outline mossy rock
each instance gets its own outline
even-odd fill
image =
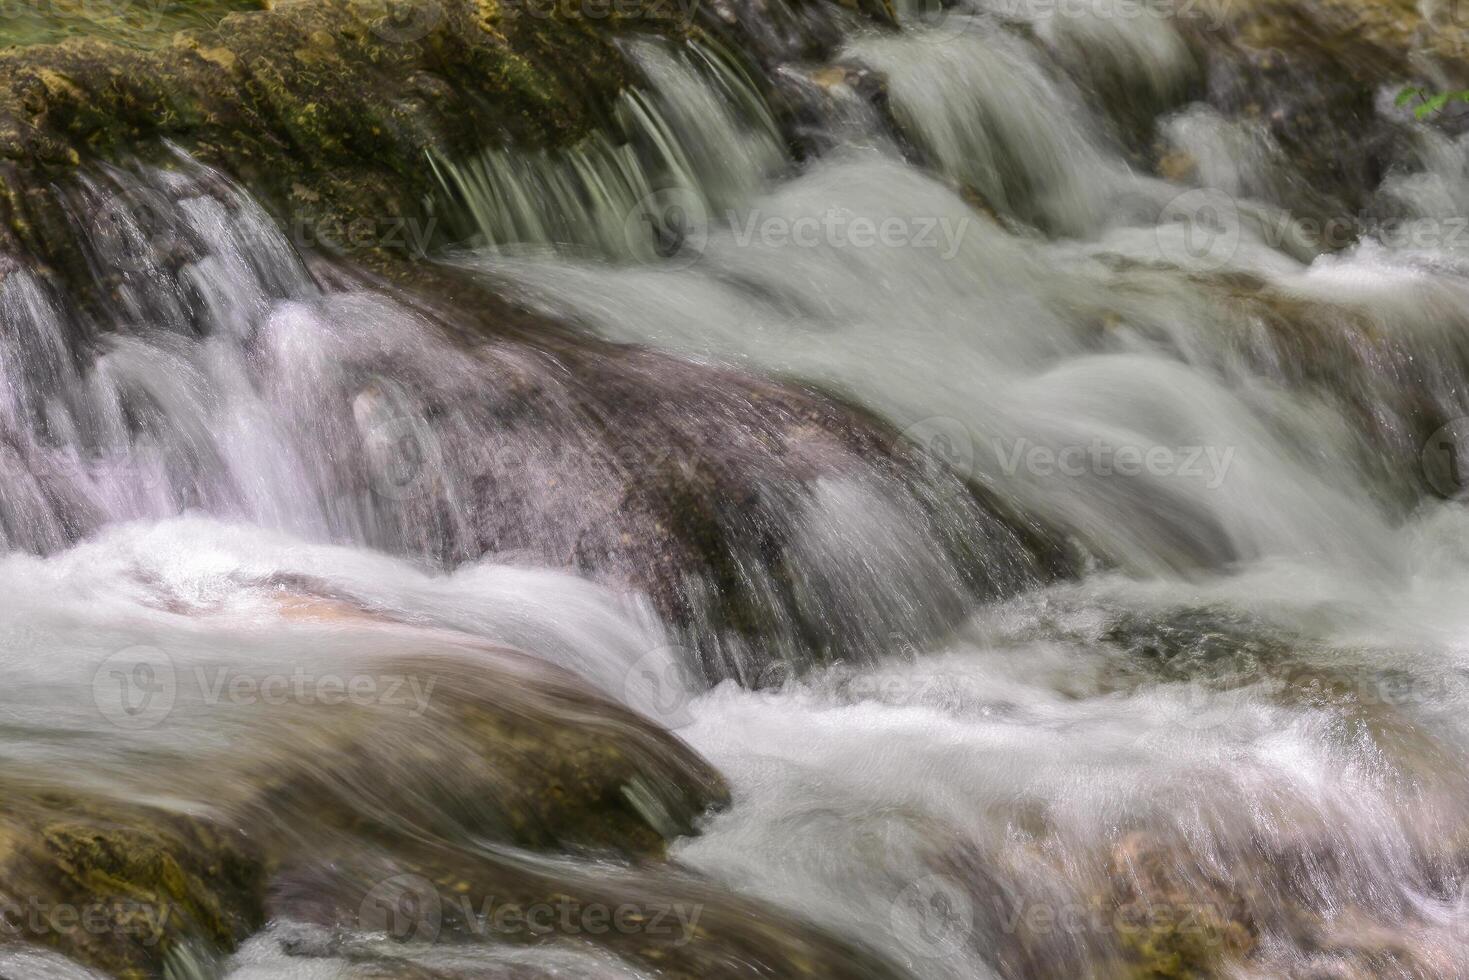
[[[553,349],[566,377],[557,386],[521,385],[494,420],[503,442],[525,456],[489,458],[474,476],[478,552],[532,551],[552,564],[573,563],[582,573],[647,593],[664,619],[698,640],[699,667],[711,682],[732,677],[752,686],[782,678],[802,660],[874,658],[904,643],[920,645],[957,623],[975,598],[1010,594],[1064,573],[1063,550],[1045,530],[951,473],[934,471],[892,426],[830,394],[646,351],[586,341]],[[837,584],[820,578],[834,563],[813,561],[800,536],[823,513],[821,492],[856,493],[930,538],[933,547],[903,566],[912,578],[896,583],[893,595],[922,593],[922,600],[878,613]],[[591,425],[568,424],[567,397]]]
[[[169,44],[176,32],[188,29],[205,29],[215,26],[227,13],[269,7],[269,0],[122,0],[100,3],[62,1],[57,3],[16,5],[8,9],[0,30],[0,48],[58,43],[72,38],[94,38],[132,48],[153,49]]]
[[[1281,0],[1209,0],[1178,20],[1205,65],[1205,84],[1199,96],[1227,116],[1260,121],[1284,153],[1295,174],[1288,199],[1295,213],[1320,220],[1347,220],[1361,213],[1385,174],[1400,163],[1406,125],[1413,120],[1411,106],[1400,108],[1398,116],[1378,114],[1376,101],[1382,86],[1413,83],[1434,91],[1469,87],[1469,30],[1451,21],[1451,4],[1442,5],[1444,17],[1425,17],[1431,6],[1408,0],[1327,0],[1309,5]],[[1462,128],[1450,112],[1436,121]]]
[[[425,153],[460,156],[495,142],[537,148],[572,142],[602,122],[630,76],[613,43],[626,24],[560,14],[534,15],[488,0],[418,0],[401,6],[367,0],[283,0],[268,9],[229,14],[214,27],[180,31],[166,44],[147,51],[89,37],[0,51],[0,249],[25,251],[52,264],[64,281],[85,282],[71,231],[51,185],[91,159],[123,159],[137,152],[166,163],[165,139],[240,179],[292,228],[381,227],[406,218],[428,223],[423,207],[433,188]]]
[[[1115,912],[1111,918],[1122,955],[1117,974],[1126,980],[1188,980],[1221,975],[1229,962],[1247,958],[1257,944],[1257,930],[1248,905],[1231,884],[1201,866],[1181,867],[1177,859],[1180,851],[1163,846],[1160,840],[1140,831],[1122,838],[1114,849],[1109,876],[1114,891],[1103,902]]]
[[[795,913],[744,897],[675,868],[602,864],[591,873],[550,874],[510,855],[421,848],[380,864],[331,858],[282,876],[270,900],[272,918],[302,924],[285,948],[296,956],[345,958],[368,964],[421,960],[431,963],[435,954],[473,963],[472,947],[488,945],[570,947],[601,950],[652,975],[673,980],[737,980],[754,976],[827,980],[900,980],[908,974],[855,939],[831,935]]]
[[[425,698],[377,703],[211,703],[201,722],[231,734],[228,751],[176,749],[164,762],[141,759],[120,776],[116,793],[178,801],[175,810],[122,802],[34,781],[7,781],[0,816],[0,939],[49,947],[81,963],[129,980],[160,976],[176,960],[220,960],[266,921],[268,892],[281,893],[322,861],[370,872],[373,861],[430,868],[471,876],[496,895],[526,884],[556,890],[556,875],[527,876],[524,859],[500,860],[494,853],[558,855],[564,868],[576,867],[569,859],[662,867],[669,840],[695,831],[700,816],[729,802],[728,789],[716,771],[679,740],[595,692],[570,674],[530,657],[492,648],[456,648],[454,654],[354,665],[352,676],[422,678]],[[185,688],[175,711],[189,718],[199,709]],[[54,909],[67,918],[50,924]],[[380,621],[373,628],[402,629]]]
[[[12,784],[0,809],[0,908],[5,917],[7,938],[49,946],[85,964],[126,980],[159,976],[170,959],[200,949],[212,954],[227,952],[264,922],[265,866],[259,851],[245,835],[206,820],[146,807],[57,792],[30,792]]]
[[[693,833],[702,814],[729,804],[729,791],[721,776],[694,751],[647,720],[599,695],[567,672],[513,651],[484,647],[457,655],[353,667],[367,676],[416,680],[428,709],[418,715],[406,704],[392,709],[316,706],[279,715],[271,745],[313,744],[315,762],[295,765],[269,751],[260,767],[244,771],[237,781],[266,790],[242,805],[253,825],[272,827],[269,848],[280,864],[344,833],[392,850],[411,838],[458,843],[471,838],[542,851],[605,851],[625,858],[660,859],[672,837]]]

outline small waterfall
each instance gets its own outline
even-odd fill
[[[914,36],[856,40],[845,54],[885,75],[895,116],[936,167],[951,178],[973,188],[990,207],[1013,218],[1070,236],[1094,231],[1126,193],[1143,194],[1147,184],[1110,151],[1072,86],[1048,71],[1034,47],[986,19],[975,17],[970,21],[945,23],[957,36],[934,38],[921,32]]]
[[[263,211],[219,175],[181,158],[176,170],[107,173],[80,187],[79,215],[113,212],[104,226],[83,225],[99,272],[120,294],[114,320],[83,343],[63,326],[73,315],[37,281],[19,270],[5,284],[13,337],[48,343],[38,355],[14,342],[6,362],[20,364],[5,425],[15,441],[0,463],[16,472],[16,493],[0,503],[0,527],[13,547],[51,554],[114,524],[198,512],[322,542],[370,547],[449,568],[493,554],[580,570],[617,586],[646,592],[684,634],[683,665],[701,679],[780,677],[788,667],[842,657],[871,658],[898,637],[913,643],[951,626],[974,593],[1001,594],[1037,581],[1043,570],[1031,544],[948,473],[893,470],[908,448],[889,441],[869,460],[855,446],[886,438],[820,405],[716,373],[693,377],[674,360],[622,360],[581,382],[568,380],[566,357],[506,339],[464,340],[467,334],[396,298],[362,289],[320,286]],[[706,102],[686,64],[662,52],[643,52],[681,87],[669,119]],[[655,393],[679,390],[687,400],[629,410]],[[737,508],[709,496],[734,480],[745,502]],[[873,523],[903,529],[902,536],[849,535]],[[826,412],[829,430],[784,421]],[[678,560],[649,564],[647,550],[680,549]],[[684,413],[689,398],[708,405],[709,420]],[[884,580],[892,599],[870,597]]]
[[[648,81],[649,90],[624,92],[615,110],[620,131],[614,136],[598,133],[570,151],[529,155],[494,149],[466,162],[430,161],[445,191],[464,204],[482,244],[498,251],[510,246],[585,249],[634,261],[655,261],[684,249],[686,235],[701,235],[711,213],[740,201],[784,162],[781,137],[767,105],[743,70],[728,56],[695,44],[677,54],[647,41],[629,45],[629,56]]]
[[[1266,127],[1174,101],[1193,65],[1167,24],[1128,34],[1125,44],[1150,53],[1127,72],[1116,53],[1122,37],[1067,20],[1036,24],[1039,44],[969,11],[901,36],[851,38],[840,58],[876,69],[925,175],[883,140],[854,148],[853,113],[834,114],[828,149],[786,180],[757,189],[711,226],[696,255],[629,270],[614,252],[553,256],[479,254],[463,263],[543,310],[587,324],[607,338],[816,382],[879,412],[949,466],[1071,534],[1117,569],[980,612],[951,644],[861,667],[838,664],[767,691],[717,687],[683,733],[728,773],[749,801],[679,848],[682,860],[857,935],[885,936],[884,950],[922,977],[1086,975],[1138,955],[1127,931],[1084,910],[1182,895],[1209,952],[1289,975],[1310,962],[1382,962],[1379,944],[1350,940],[1323,910],[1350,908],[1352,924],[1406,923],[1414,958],[1450,976],[1462,968],[1463,909],[1440,872],[1455,848],[1437,839],[1464,771],[1444,759],[1460,751],[1462,624],[1441,602],[1466,581],[1464,519],[1424,480],[1425,439],[1464,412],[1466,294],[1451,251],[1393,241],[1391,223],[1352,218],[1349,241],[1324,241],[1311,195]],[[1135,104],[1156,107],[1171,182],[1143,176],[1112,147],[1110,127],[1071,85],[1088,72],[1122,74]],[[1462,149],[1447,139],[1418,134],[1416,167],[1392,173],[1377,192],[1379,212],[1452,218]],[[905,239],[859,245],[833,231],[859,219],[938,229],[934,248]],[[904,918],[927,901],[958,911],[953,932]],[[1023,920],[1031,908],[1075,913],[1066,929],[1031,929]],[[852,522],[832,530],[870,555],[890,547]],[[1383,670],[1430,694],[1384,700]],[[1233,236],[1222,251],[1189,247],[1223,228]],[[1386,651],[1411,633],[1412,656]]]
[[[62,190],[99,301],[79,304],[23,256],[0,256],[0,673],[0,793],[0,832],[49,833],[54,812],[148,814],[149,832],[219,828],[261,899],[238,935],[175,944],[171,974],[232,977],[532,975],[897,977],[1469,975],[1463,836],[1469,753],[1469,530],[1460,460],[1469,431],[1469,279],[1455,229],[1469,216],[1467,139],[1397,117],[1386,83],[1375,104],[1394,161],[1375,188],[1316,188],[1277,118],[1234,111],[1215,93],[1221,74],[1258,65],[1168,7],[904,3],[881,28],[848,11],[729,2],[711,13],[750,49],[635,39],[623,49],[641,82],[618,99],[608,128],[569,148],[426,160],[464,246],[391,288],[298,249],[246,190],[180,152],[160,166],[94,166]],[[505,938],[470,906],[567,900],[697,910],[686,931],[655,942],[642,928]],[[0,946],[0,972],[88,977],[47,953]],[[402,934],[382,914],[429,903],[434,925]]]

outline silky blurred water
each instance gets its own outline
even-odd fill
[[[626,578],[577,567],[578,533],[646,477],[595,455],[602,432],[589,398],[550,351],[460,338],[404,298],[357,286],[325,287],[249,196],[202,167],[100,173],[76,192],[98,273],[117,277],[117,320],[89,336],[59,297],[21,268],[0,284],[0,635],[4,635],[1,770],[236,820],[258,771],[331,745],[336,716],[315,709],[221,710],[206,678],[288,676],[297,669],[412,672],[416,650],[472,668],[479,650],[510,648],[565,669],[684,740],[729,778],[734,804],[672,847],[676,864],[767,910],[869,946],[914,977],[1124,976],[1145,936],[1182,933],[1219,976],[1469,975],[1465,913],[1469,540],[1457,455],[1469,434],[1469,283],[1455,242],[1393,235],[1389,223],[1329,254],[1290,209],[1299,181],[1267,129],[1181,102],[1193,55],[1167,18],[1129,25],[1038,10],[1005,22],[971,9],[887,35],[850,35],[836,76],[787,65],[815,112],[818,153],[790,154],[754,79],[709,49],[630,48],[648,83],[619,106],[619,132],[564,156],[506,153],[432,164],[473,237],[446,260],[580,333],[687,359],[730,386],[717,426],[760,443],[760,410],[720,370],[819,387],[885,419],[943,478],[907,485],[851,449],[795,494],[740,514],[752,536],[777,526],[788,571],[770,575],[752,551],[738,578],[761,617],[790,616],[765,648],[737,647],[703,621],[676,627]],[[592,942],[531,949],[376,942],[316,953],[278,920],[234,956],[230,976],[355,977],[414,964],[434,975],[643,976]],[[1405,164],[1373,191],[1382,212],[1445,225],[1462,215],[1463,142],[1403,122]],[[1040,586],[1017,571],[1027,556],[965,509],[964,480],[1038,520],[1081,556],[1079,576]],[[1120,76],[1128,113],[1160,113],[1158,132],[1193,168],[1173,181],[1145,174],[1086,92],[1089,71]],[[510,548],[486,532],[485,476],[516,477],[527,525]],[[466,738],[408,685],[403,739]],[[1008,591],[983,601],[944,542],[965,536]],[[864,68],[884,76],[888,113],[860,110],[851,79]],[[551,421],[525,422],[526,390],[536,395]],[[31,976],[86,975],[36,958]],[[455,772],[429,768],[423,778],[453,794]],[[794,588],[796,613],[762,597]]]

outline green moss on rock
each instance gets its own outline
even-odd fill
[[[80,269],[77,251],[50,185],[90,159],[119,159],[136,152],[166,161],[165,139],[241,179],[283,219],[297,226],[383,226],[396,219],[418,217],[432,188],[424,157],[429,150],[456,157],[494,142],[536,147],[572,142],[605,120],[612,101],[629,79],[614,42],[623,25],[552,12],[535,16],[486,0],[422,0],[394,6],[368,0],[284,0],[267,9],[230,14],[212,28],[182,31],[151,51],[90,38],[0,51],[0,220],[0,251],[22,249],[50,262],[64,278]]]
[[[30,794],[8,785],[0,809],[0,908],[9,938],[51,946],[86,964],[126,980],[160,975],[168,958],[187,946],[227,952],[263,922],[265,879],[261,856],[244,836],[203,820],[146,807],[50,792]]]

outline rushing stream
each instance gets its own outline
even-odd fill
[[[320,819],[307,784],[397,834],[589,895],[672,894],[674,945],[745,935],[722,968],[760,976],[761,938],[794,922],[871,954],[830,974],[936,978],[1231,975],[1269,977],[1469,977],[1469,475],[1469,235],[1469,147],[1378,102],[1397,128],[1400,161],[1375,188],[1350,243],[1322,241],[1321,206],[1266,128],[1185,100],[1196,65],[1174,19],[1063,15],[1046,4],[912,17],[906,31],[877,33],[842,14],[834,64],[644,41],[625,47],[646,84],[622,96],[610,132],[562,154],[490,149],[474,160],[428,159],[464,243],[433,261],[508,298],[560,332],[484,339],[456,314],[296,249],[264,210],[227,178],[180,155],[166,167],[96,170],[69,193],[95,276],[112,284],[111,322],[89,321],[15,257],[0,284],[0,777],[158,805],[243,828]],[[672,842],[668,867],[494,845],[470,827],[504,788],[476,769],[461,700],[505,694],[544,661],[685,741],[730,783],[731,805],[686,824],[678,785],[698,768],[625,716],[596,721],[668,779],[624,788],[629,807]],[[561,933],[527,946],[467,929],[464,942],[381,929],[321,912],[333,888],[351,910],[399,869],[388,847],[344,817],[312,837],[322,867],[283,873],[268,923],[229,958],[175,956],[172,977],[656,977],[644,953]],[[743,497],[713,516],[726,561],[682,576],[681,527],[655,508],[689,472],[739,478]],[[1160,139],[1194,166],[1174,181],[1147,175],[1117,134],[1154,116]],[[69,978],[93,974],[48,952],[0,944],[0,975]],[[571,728],[590,724],[569,695],[530,694],[518,711]],[[1101,77],[1120,94],[1104,106],[1083,94]],[[286,804],[263,811],[253,791],[268,784]],[[603,377],[572,369],[589,357],[616,365]],[[802,956],[839,956],[812,938]],[[801,111],[775,112],[770,88]]]

